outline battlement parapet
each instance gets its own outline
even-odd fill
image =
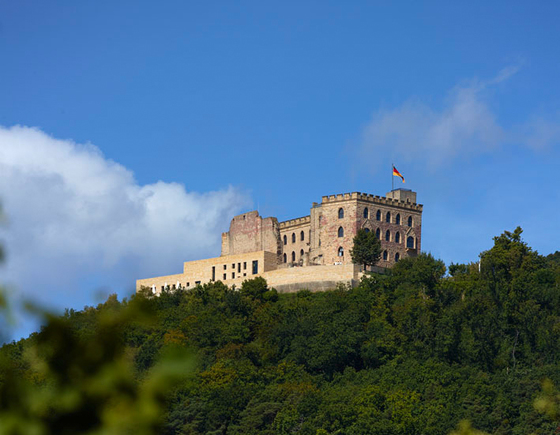
[[[307,216],[301,217],[285,221],[279,223],[279,227],[281,230],[284,229],[304,224],[308,224],[312,221],[309,215]]]
[[[375,195],[358,192],[351,192],[353,193],[348,193],[324,196],[322,198],[322,204],[335,203],[352,199],[379,204],[399,207],[418,211],[422,211],[424,205],[415,203],[408,202],[401,200]]]

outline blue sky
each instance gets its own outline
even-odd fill
[[[527,243],[544,255],[559,249],[556,233],[560,200],[557,179],[560,160],[559,2],[261,2],[19,1],[0,2],[0,195],[6,220],[0,234],[8,254],[0,276],[12,295],[35,299],[57,309],[95,304],[104,293],[131,294],[135,278],[181,271],[181,261],[219,255],[219,238],[233,214],[258,207],[261,214],[282,220],[307,214],[311,204],[327,194],[357,191],[383,195],[391,188],[390,166],[393,161],[424,205],[423,248],[448,263],[476,261],[479,253],[492,245],[492,237],[521,225]],[[30,326],[19,326],[15,335],[28,333]]]

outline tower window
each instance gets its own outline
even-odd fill
[[[388,253],[385,249],[385,251],[383,251],[383,260],[386,261],[387,261],[388,257]]]
[[[339,247],[338,250],[338,255],[339,257],[343,257],[344,255],[344,251],[343,247]]]
[[[338,237],[344,237],[344,232],[343,227],[339,227],[338,232]]]
[[[398,225],[402,224],[401,223],[401,219],[400,214],[397,214],[395,219],[395,223]]]
[[[377,228],[376,232],[376,236],[379,240],[380,238],[380,230],[381,229]]]
[[[376,215],[376,220],[379,221],[381,220],[381,211],[379,210],[377,210]]]
[[[407,248],[414,248],[414,238],[411,236],[410,235],[407,239]]]
[[[413,225],[413,221],[412,216],[410,216],[408,217],[408,221],[407,223],[409,227],[412,227]]]
[[[296,237],[295,233],[292,233],[292,243],[295,243],[296,241]]]
[[[388,212],[386,213],[386,217],[385,219],[387,223],[390,223],[391,221],[391,216],[390,212]]]
[[[390,241],[390,232],[388,229],[385,234],[385,239],[386,241]]]
[[[286,245],[287,245],[287,237],[285,234],[283,237],[283,244]]]
[[[340,219],[344,218],[344,212],[343,208],[339,208],[338,213],[338,218]]]
[[[396,232],[395,237],[395,243],[400,243],[400,232]]]
[[[366,219],[370,218],[369,217],[369,211],[367,207],[365,209],[364,207],[363,216]]]
[[[283,255],[283,262],[286,263],[287,263],[287,255],[285,252]]]
[[[258,274],[258,260],[254,260],[252,263],[252,274]]]
[[[303,241],[304,241],[304,231],[301,231],[300,236],[300,240]]]
[[[396,253],[395,256],[395,262],[398,262],[400,258],[400,254],[398,253]]]
[[[296,256],[295,251],[292,251],[291,258],[292,258],[292,262],[295,262],[296,258]]]
[[[302,248],[300,251],[300,257],[302,260],[304,255],[304,251]]]

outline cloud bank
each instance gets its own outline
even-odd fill
[[[0,201],[4,210],[5,222],[0,229],[1,243],[6,247],[7,261],[1,268],[2,281],[28,298],[51,303],[59,307],[92,304],[92,291],[97,287],[105,287],[123,294],[123,289],[132,290],[135,279],[152,275],[180,272],[184,260],[220,254],[220,232],[226,229],[231,217],[251,204],[246,194],[231,186],[222,190],[204,193],[188,192],[182,184],[161,182],[139,186],[130,170],[105,158],[97,147],[54,138],[35,128],[17,126],[9,128],[0,127]]]
[[[492,87],[508,80],[517,73],[519,67],[508,67],[499,72],[497,76],[487,81],[473,80],[466,84],[456,86],[449,91],[441,108],[433,108],[423,102],[412,99],[393,109],[376,111],[363,131],[360,149],[367,162],[376,161],[370,157],[390,151],[396,159],[411,161],[419,161],[432,167],[436,167],[455,159],[468,157],[493,151],[506,144],[522,145],[538,150],[545,149],[560,143],[560,115],[549,119],[534,117],[522,125],[506,128],[498,123],[497,116],[488,101]]]

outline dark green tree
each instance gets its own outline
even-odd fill
[[[364,265],[364,269],[368,266],[374,266],[379,261],[381,254],[381,245],[379,240],[374,233],[361,229],[356,235],[353,240],[353,247],[350,253],[353,263]]]

